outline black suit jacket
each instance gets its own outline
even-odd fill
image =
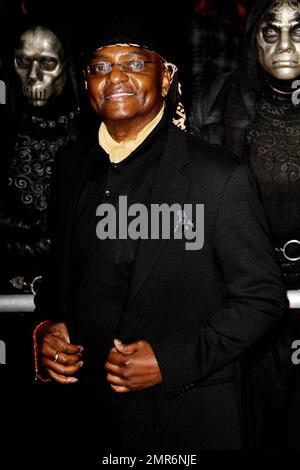
[[[246,170],[220,149],[188,136],[170,125],[164,152],[159,165],[152,191],[151,203],[205,204],[205,239],[203,249],[196,251],[186,251],[185,240],[141,240],[137,252],[129,296],[115,336],[127,343],[141,339],[149,341],[155,353],[163,378],[163,384],[145,390],[114,397],[119,406],[123,446],[128,449],[232,449],[242,447],[238,365],[243,353],[277,321],[287,304],[279,267],[275,260],[262,207],[256,195],[255,185]],[[37,312],[41,318],[67,321],[72,339],[73,335],[70,260],[70,245],[77,202],[84,182],[92,146],[97,145],[96,138],[79,144],[60,161],[55,176],[53,201],[54,208],[51,268],[36,299]]]

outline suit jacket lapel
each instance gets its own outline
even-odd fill
[[[170,206],[177,204],[183,205],[184,200],[190,183],[190,180],[179,171],[189,160],[186,148],[185,138],[184,134],[180,131],[171,127],[169,131],[169,135],[166,144],[156,175],[150,199],[150,204],[166,204]],[[159,254],[167,240],[160,239],[156,240],[149,239],[147,240],[141,240],[137,252],[127,303],[127,307],[132,303],[139,290],[150,272]]]
[[[75,166],[72,172],[72,179],[70,188],[69,193],[69,199],[67,202],[67,207],[65,211],[66,220],[65,221],[66,225],[69,229],[69,233],[67,233],[66,240],[69,241],[70,237],[70,233],[72,232],[73,228],[74,219],[76,214],[76,210],[81,193],[84,185],[86,184],[87,174],[91,164],[91,160],[94,154],[97,149],[96,144],[96,140],[89,142],[86,149],[82,150],[81,151],[84,156],[77,161]]]

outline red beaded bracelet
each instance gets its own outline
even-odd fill
[[[36,382],[39,380],[43,382],[48,382],[52,380],[51,378],[44,378],[40,375],[38,367],[38,348],[36,336],[38,331],[42,326],[47,324],[49,320],[45,320],[38,324],[35,328],[33,332],[33,340],[34,360],[35,376],[34,381]]]

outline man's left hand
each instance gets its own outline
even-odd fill
[[[162,382],[162,378],[156,358],[150,345],[147,341],[142,340],[126,345],[119,340],[114,339],[114,347],[110,350],[105,367],[107,374],[107,380],[114,391],[118,393],[124,393],[148,388]]]

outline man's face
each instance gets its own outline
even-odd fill
[[[105,123],[124,120],[129,120],[134,125],[141,128],[153,119],[158,113],[170,86],[168,73],[161,63],[161,57],[157,54],[138,47],[116,45],[102,48],[95,52],[93,57],[88,66],[87,81],[87,88],[91,104],[93,108]],[[141,61],[144,61],[144,68],[141,67]]]
[[[21,80],[23,88],[23,93],[31,105],[36,106],[43,106],[47,104],[49,99],[62,93],[66,82],[66,73],[62,45],[56,36],[50,31],[41,27],[37,27],[24,32],[21,36],[19,45],[15,52],[15,69]]]
[[[257,35],[258,58],[261,65],[268,73],[277,79],[284,80],[292,80],[296,78],[300,75],[300,7],[298,1],[285,0],[281,1],[274,1],[269,8],[263,15],[258,28]]]

